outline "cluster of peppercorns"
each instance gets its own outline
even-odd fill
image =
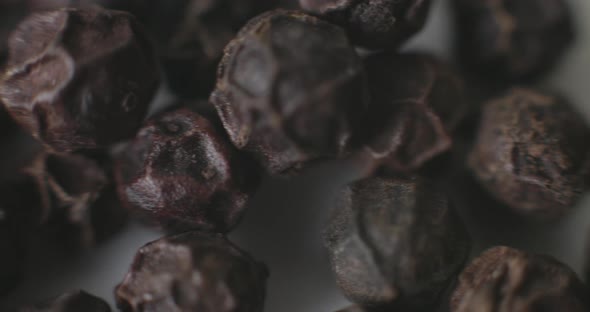
[[[123,281],[114,289],[120,311],[262,312],[269,269],[233,244],[225,237],[239,222],[264,173],[288,177],[321,160],[348,157],[364,162],[365,175],[339,192],[324,238],[337,283],[355,306],[341,311],[481,311],[516,312],[539,311],[588,311],[589,291],[570,269],[555,260],[506,247],[493,247],[464,267],[470,253],[470,238],[447,193],[451,174],[464,167],[490,197],[519,215],[536,219],[553,218],[567,212],[587,189],[590,176],[590,127],[560,95],[531,88],[536,79],[552,69],[573,39],[574,28],[564,0],[453,0],[459,70],[428,54],[399,52],[399,48],[426,24],[431,0],[301,0],[285,1],[243,0],[177,0],[153,2],[138,0],[0,0],[0,147],[11,152],[0,154],[0,294],[16,285],[29,240],[39,235],[76,248],[94,246],[122,228],[130,214],[171,234],[141,248]],[[78,290],[22,311],[111,311],[103,300]],[[177,103],[155,112],[149,109],[161,82],[179,98]]]

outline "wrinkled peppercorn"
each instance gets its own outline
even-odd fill
[[[299,0],[301,7],[346,28],[354,43],[370,48],[394,48],[399,46],[416,33],[421,30],[425,23],[430,9],[431,0],[356,0],[352,1],[332,0]]]
[[[573,312],[588,310],[587,292],[586,288],[573,271],[565,265],[550,257],[529,254],[525,252],[506,247],[494,247],[484,252],[477,258],[461,273],[458,284],[451,298],[451,312],[487,311],[492,312],[564,311]]]
[[[102,147],[133,135],[143,119],[158,83],[158,72],[152,51],[140,27],[132,16],[123,12],[94,9],[63,9],[32,14],[14,31],[9,40],[9,57],[5,74],[0,85],[0,95],[11,115],[36,138],[58,151],[69,151],[86,148]]]
[[[457,22],[456,48],[458,55],[458,60],[469,70],[495,81],[509,80],[516,81],[530,80],[550,70],[558,61],[572,41],[574,36],[574,29],[567,2],[563,0],[521,0],[517,1],[501,0],[474,1],[468,0],[453,0]]]
[[[117,286],[115,293],[118,306],[124,312],[144,311],[215,312],[262,312],[265,295],[265,286],[268,273],[265,265],[252,259],[249,255],[239,249],[221,235],[191,232],[158,240],[147,244],[138,251],[130,270],[121,284]]]
[[[226,48],[224,57],[219,68],[217,87],[211,98],[233,143],[239,148],[253,153],[269,172],[277,174],[299,169],[306,163],[321,158],[338,156],[348,147],[352,131],[356,128],[366,104],[366,83],[362,63],[341,29],[311,16],[293,11],[276,10],[262,15],[249,22]]]
[[[259,180],[256,166],[233,147],[221,129],[217,128],[213,123],[187,108],[181,108],[155,117],[142,128],[137,136],[121,154],[116,165],[116,175],[119,195],[122,201],[133,210],[169,229],[175,230],[196,229],[226,232],[233,228],[241,218],[249,198],[257,188]]]
[[[348,298],[359,305],[369,308],[389,308],[412,309],[430,308],[436,303],[438,298],[461,268],[469,252],[470,240],[461,222],[452,210],[444,194],[436,190],[432,184],[422,178],[391,178],[376,177],[356,182],[345,188],[338,198],[336,209],[325,234],[325,239],[332,265],[338,284]]]
[[[449,67],[432,57],[418,54],[381,53],[367,57],[365,62],[368,74],[371,101],[364,128],[368,137],[368,150],[384,167],[393,171],[409,171],[417,169],[436,156],[448,150],[452,144],[451,132],[456,128],[467,109],[462,79]]]
[[[22,308],[19,312],[94,312],[110,312],[111,310],[108,304],[102,299],[89,294],[83,291],[73,291],[62,295],[44,303],[29,307]]]
[[[484,188],[496,198],[522,214],[540,217],[553,217],[561,215],[569,209],[587,188],[584,180],[590,171],[590,148],[587,143],[590,133],[590,129],[580,115],[560,98],[528,89],[513,89],[504,96],[485,103],[476,140],[469,156],[469,166]]]

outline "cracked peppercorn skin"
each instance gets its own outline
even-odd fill
[[[529,81],[541,76],[551,70],[559,61],[574,39],[574,26],[567,2],[563,0],[488,0],[482,1],[460,0],[453,0],[457,26],[456,48],[457,58],[467,70],[494,81]]]
[[[365,308],[402,309],[431,309],[437,302],[441,294],[460,270],[468,255],[470,247],[470,240],[466,231],[459,219],[452,210],[445,195],[435,189],[431,183],[421,178],[396,178],[374,177],[353,183],[345,188],[337,198],[337,203],[324,237],[333,269],[339,286],[350,300]]]
[[[587,289],[572,270],[565,265],[550,257],[530,254],[519,250],[507,247],[494,247],[484,252],[470,263],[460,275],[458,283],[451,297],[450,312],[482,311],[491,312],[518,312],[541,311],[553,312],[564,311],[575,312],[588,310]]]
[[[20,312],[98,312],[111,312],[109,305],[102,299],[89,294],[83,291],[71,291],[73,292],[66,293],[49,301],[33,306],[23,308],[18,311]]]
[[[303,9],[318,15],[346,29],[354,43],[371,49],[395,48],[399,46],[416,33],[422,29],[425,23],[430,9],[431,1],[427,0],[298,0]]]
[[[142,128],[137,136],[118,157],[115,173],[119,195],[124,204],[147,219],[160,224],[165,228],[175,230],[197,229],[226,232],[232,229],[241,218],[249,198],[257,188],[259,181],[258,167],[234,148],[223,132],[207,119],[187,108],[182,108],[155,117]]]
[[[452,68],[433,57],[421,54],[402,54],[387,52],[372,55],[366,58],[365,65],[369,79],[369,85],[371,100],[364,124],[365,131],[363,140],[372,156],[386,169],[398,172],[416,170],[437,156],[449,150],[452,145],[452,133],[468,110],[463,81]]]
[[[468,156],[468,166],[482,186],[492,195],[518,213],[541,218],[550,218],[562,215],[570,209],[587,189],[586,180],[590,171],[590,148],[587,144],[587,140],[590,136],[590,128],[579,114],[562,99],[556,96],[527,89],[513,89],[502,97],[492,100],[484,105],[479,128],[475,142]]]
[[[129,272],[121,283],[116,287],[115,294],[118,307],[124,312],[154,311],[207,312],[262,312],[264,303],[268,273],[265,265],[252,259],[249,255],[238,248],[221,235],[191,232],[165,238],[147,244],[138,251]]]
[[[9,55],[6,66],[6,71],[0,83],[0,96],[9,112],[19,124],[40,141],[57,151],[64,152],[105,147],[118,141],[131,137],[140,126],[159,81],[159,75],[152,49],[135,19],[127,13],[94,8],[90,9],[65,9],[35,13],[23,21],[12,34],[9,40]]]
[[[261,15],[250,21],[226,48],[224,57],[220,64],[216,89],[210,97],[234,145],[252,154],[270,173],[277,174],[295,172],[308,163],[319,159],[337,157],[350,147],[350,138],[360,123],[360,116],[366,108],[366,81],[362,63],[344,33],[340,28],[303,13],[293,11],[275,10]]]

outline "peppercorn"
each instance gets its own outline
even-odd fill
[[[256,165],[233,147],[221,129],[217,128],[214,123],[187,108],[181,108],[155,117],[142,128],[137,136],[118,157],[115,173],[119,196],[126,206],[140,215],[161,225],[167,229],[178,231],[189,229],[195,229],[227,232],[234,227],[244,213],[247,202],[258,186],[259,176]]]
[[[365,308],[402,309],[417,310],[433,308],[441,294],[460,270],[469,253],[470,241],[465,229],[451,208],[445,194],[439,191],[426,179],[414,177],[404,178],[372,177],[354,183],[346,187],[338,196],[336,208],[325,233],[325,240],[334,272],[339,286],[350,300]]]
[[[498,312],[555,311],[567,311],[572,312],[588,310],[587,289],[572,270],[565,265],[550,257],[530,254],[522,251],[507,247],[495,247],[486,251],[468,265],[461,274],[456,288],[451,299],[451,312],[483,311]]]
[[[130,270],[122,282],[116,287],[115,294],[118,307],[124,312],[147,311],[254,312],[262,312],[265,295],[265,285],[268,273],[265,265],[252,259],[249,255],[236,247],[223,236],[218,234],[208,234],[196,232],[191,232],[162,239],[147,244],[138,251]]]
[[[477,137],[468,157],[469,167],[484,188],[497,199],[519,213],[540,218],[550,218],[562,215],[575,203],[586,189],[585,179],[590,171],[590,147],[586,144],[590,134],[590,129],[580,115],[573,110],[566,101],[557,96],[528,89],[516,88],[501,97],[490,101],[484,105]]]
[[[69,292],[46,302],[32,306],[23,308],[18,311],[25,312],[103,312],[110,312],[111,310],[108,304],[103,299],[99,298],[80,290]]]
[[[30,16],[18,26],[9,39],[9,55],[5,74],[0,83],[0,96],[11,115],[36,138],[57,151],[66,152],[87,148],[103,147],[133,135],[142,122],[158,83],[158,72],[153,53],[143,32],[133,17],[127,13],[95,9],[66,9],[36,13]]]
[[[427,19],[431,4],[431,0],[374,0],[352,1],[330,0],[298,0],[302,8],[345,28],[355,44],[374,49],[391,48],[396,48],[422,29]]]
[[[485,1],[453,0],[457,25],[456,48],[458,61],[468,70],[492,81],[529,81],[544,74],[553,68],[559,61],[574,39],[574,27],[569,9],[566,0],[521,0],[517,1],[501,0]]]
[[[362,63],[342,30],[338,27],[303,13],[293,11],[275,10],[261,15],[249,22],[226,48],[224,57],[220,64],[216,89],[209,98],[215,106],[234,145],[254,155],[268,171],[274,174],[296,171],[311,161],[339,156],[350,147],[350,137],[360,122],[359,116],[366,108],[366,83]]]
[[[368,57],[365,62],[368,74],[371,99],[368,112],[364,122],[367,148],[371,155],[389,171],[412,171],[421,167],[427,162],[450,149],[452,144],[452,134],[467,110],[462,79],[448,66],[431,56],[415,54],[380,53]]]

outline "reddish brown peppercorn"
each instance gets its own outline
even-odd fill
[[[362,63],[344,33],[340,28],[303,13],[292,11],[276,10],[262,15],[249,22],[226,48],[224,57],[219,68],[217,87],[211,98],[231,139],[236,146],[253,154],[269,172],[277,174],[299,169],[308,162],[322,158],[338,156],[348,147],[352,133],[360,121],[359,115],[364,111],[366,103],[366,83]]]
[[[431,0],[299,0],[302,8],[329,20],[345,28],[351,37],[354,43],[370,48],[393,48],[400,45],[423,28],[431,5]]]
[[[585,180],[590,171],[590,148],[587,143],[590,133],[590,129],[580,115],[560,98],[528,89],[513,89],[504,96],[488,102],[484,107],[477,137],[469,156],[469,166],[483,187],[496,198],[522,214],[541,217],[552,217],[561,215],[571,207],[586,189]]]
[[[235,149],[223,133],[204,117],[186,108],[182,108],[156,117],[142,128],[137,136],[121,154],[117,163],[116,174],[119,195],[122,201],[135,211],[167,228],[175,230],[190,229],[212,230],[227,232],[240,220],[249,198],[256,189],[258,184],[257,167]]]
[[[121,283],[116,287],[115,294],[118,306],[122,311],[129,312],[151,311],[208,312],[263,312],[268,272],[265,265],[252,259],[249,255],[239,249],[221,235],[190,232],[162,239],[147,244],[138,251],[129,272]]]
[[[365,120],[365,141],[372,156],[387,169],[393,171],[411,171],[417,169],[433,158],[450,149],[452,142],[451,135],[461,120],[466,111],[466,104],[463,81],[450,67],[430,56],[415,54],[382,53],[369,56],[365,62],[369,78],[371,101],[368,114]]]
[[[110,312],[111,310],[108,304],[102,299],[89,294],[83,291],[74,291],[62,295],[44,303],[20,309],[19,312]]]
[[[498,312],[558,311],[578,312],[587,311],[588,305],[586,288],[573,271],[563,264],[550,257],[529,254],[518,250],[506,247],[494,247],[483,253],[477,258],[461,273],[458,284],[451,298],[451,312],[468,312],[475,311]]]
[[[158,71],[151,48],[135,19],[127,13],[97,9],[63,9],[32,14],[12,34],[9,41],[9,57],[6,70],[0,85],[0,95],[11,115],[36,138],[58,151],[70,151],[79,149],[103,147],[133,135],[143,119],[158,83]]]

